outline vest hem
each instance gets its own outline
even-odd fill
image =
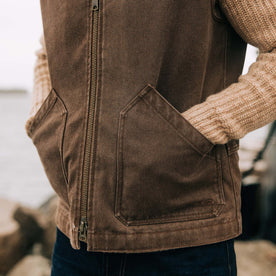
[[[242,231],[241,226],[241,217],[239,216],[238,220],[236,219],[226,222],[220,224],[216,223],[204,227],[187,229],[181,229],[169,231],[156,232],[136,233],[130,235],[125,233],[97,233],[87,232],[87,240],[92,242],[87,245],[87,251],[101,252],[128,253],[141,253],[167,250],[188,247],[200,246],[220,242],[234,238],[240,235]],[[71,246],[75,249],[80,249],[80,244],[78,240],[78,229],[71,226],[70,223],[69,213],[64,209],[59,206],[58,212],[56,218],[57,227],[70,239]],[[218,233],[223,233],[222,235],[218,235]]]

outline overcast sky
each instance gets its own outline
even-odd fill
[[[39,38],[42,32],[42,23],[40,5],[40,0],[0,0],[0,88],[24,88],[31,92],[33,79],[33,69],[35,61],[35,56],[34,52],[40,47]],[[246,72],[249,65],[251,63],[255,60],[255,49],[250,48],[250,52],[247,58],[244,72]]]
[[[30,90],[32,86],[33,74],[33,68],[35,60],[34,51],[40,47],[39,37],[42,32],[42,24],[40,6],[40,0],[0,0],[0,88],[23,88]]]

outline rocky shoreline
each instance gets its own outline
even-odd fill
[[[18,203],[4,199],[0,199],[0,276],[15,276],[20,275],[29,276],[50,276],[51,256],[54,244],[56,232],[56,228],[54,220],[57,202],[57,198],[53,196],[37,209],[27,208]]]
[[[0,198],[0,276],[50,276],[51,266],[51,255],[55,240],[56,228],[54,221],[57,203],[57,198],[54,196],[50,198],[37,209],[28,208],[23,206],[19,203]],[[235,244],[237,258],[238,276],[269,276],[276,275],[276,245],[271,242],[263,240],[255,240],[253,241],[236,241]]]

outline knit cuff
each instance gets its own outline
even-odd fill
[[[186,111],[182,113],[183,117],[187,120],[203,135],[211,142],[214,144],[224,144],[228,142],[228,138],[221,122],[219,122],[215,106],[210,105],[207,101],[203,104],[199,104],[194,106]]]

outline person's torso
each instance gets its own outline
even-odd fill
[[[45,42],[47,51],[52,90],[35,117],[30,134],[37,148],[49,180],[60,198],[57,222],[60,227],[71,239],[73,248],[79,248],[79,240],[87,241],[89,251],[140,252],[210,243],[232,237],[240,233],[239,194],[240,177],[237,157],[238,141],[231,141],[226,145],[214,145],[185,120],[181,113],[193,106],[202,102],[210,95],[218,92],[237,80],[242,70],[246,44],[235,32],[221,12],[215,0],[66,0],[42,0],[41,5]]]

